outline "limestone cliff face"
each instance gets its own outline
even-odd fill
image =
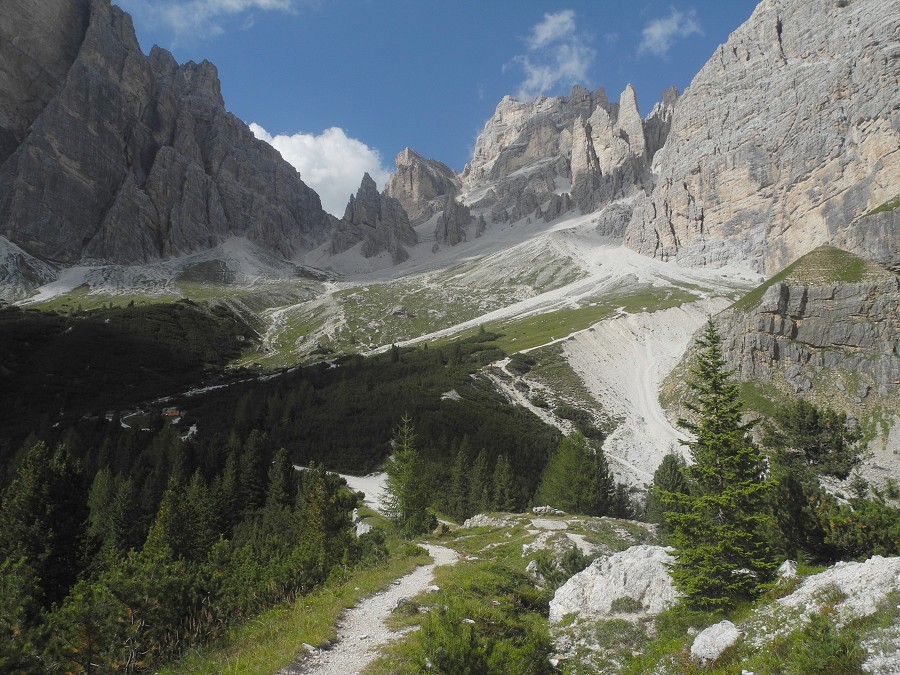
[[[900,207],[892,210],[879,212],[864,216],[838,232],[835,238],[839,248],[852,251],[896,273],[900,273],[900,213]]]
[[[140,51],[129,16],[106,0],[7,0],[0,21],[0,205],[0,234],[30,253],[69,264],[87,258],[132,264],[213,247],[232,236],[242,236],[285,258],[325,241],[336,220],[323,211],[318,197],[274,149],[255,139],[245,124],[224,109],[216,68],[207,62],[179,66],[168,52],[155,47],[148,58]]]
[[[731,35],[699,73],[674,108],[668,138],[652,162],[655,184],[651,197],[636,209],[627,228],[626,244],[643,253],[667,260],[676,256],[683,265],[718,265],[734,260],[749,262],[761,271],[774,271],[821,244],[848,242],[843,231],[859,215],[900,193],[900,12],[900,0],[763,0],[749,19]],[[892,246],[900,249],[900,237],[895,231]]]
[[[403,246],[417,244],[417,234],[410,224],[407,214],[397,199],[379,193],[373,180],[367,172],[363,178],[357,194],[351,197],[344,215],[332,237],[331,252],[335,254],[345,251],[362,241],[361,254],[368,259],[383,252],[389,252],[395,264],[407,260],[409,253]]]
[[[649,161],[668,133],[668,120],[674,100],[667,99],[644,121],[640,116],[636,94],[631,86],[626,87],[618,103],[610,103],[603,88],[592,93],[576,85],[570,96],[538,98],[530,102],[520,102],[507,96],[503,99],[477,140],[473,158],[461,175],[466,201],[472,208],[487,211],[492,222],[515,221],[531,214],[550,220],[576,206],[583,212],[600,211],[615,201],[642,193],[650,188]],[[618,215],[620,237],[629,212]]]
[[[835,369],[854,374],[860,382],[856,391],[847,392],[851,398],[864,398],[871,390],[883,396],[895,396],[900,390],[900,277],[890,275],[883,279],[857,283],[839,283],[808,285],[784,282],[774,284],[766,292],[757,308],[748,314],[738,311],[725,312],[716,318],[723,336],[723,350],[740,379],[768,382],[784,379],[796,393],[805,393],[811,389],[815,380],[825,378]]]
[[[397,200],[405,210],[412,224],[417,224],[425,221],[443,209],[448,196],[454,196],[460,191],[461,185],[459,179],[453,170],[441,162],[423,157],[410,148],[406,148],[395,158],[396,170],[390,177],[385,187],[385,194]]]

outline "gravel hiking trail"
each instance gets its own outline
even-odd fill
[[[384,623],[397,604],[422,592],[433,582],[433,569],[437,566],[454,564],[458,559],[458,553],[442,546],[422,545],[434,559],[432,563],[418,567],[414,571],[399,579],[386,589],[362,600],[353,607],[343,613],[337,624],[337,635],[330,649],[316,649],[300,655],[292,664],[278,671],[276,675],[349,675],[358,673],[377,657],[377,648],[404,634],[408,630],[392,631]]]

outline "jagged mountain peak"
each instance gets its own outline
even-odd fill
[[[448,195],[456,195],[461,189],[460,181],[453,170],[445,164],[433,159],[427,159],[412,149],[407,147],[396,158],[396,170],[389,178],[385,187],[385,195],[397,199],[409,216],[410,222],[417,224],[426,221],[436,213],[442,210]]]
[[[627,230],[626,243],[642,253],[664,259],[677,258],[682,264],[714,266],[733,260],[746,260],[761,270],[774,271],[821,244],[838,241],[857,216],[900,193],[900,118],[896,93],[900,84],[900,60],[896,59],[900,12],[900,1],[807,2],[800,0],[765,0],[711,57],[675,106],[668,139],[654,161],[655,190],[635,212]]]
[[[245,124],[224,109],[217,69],[208,61],[178,65],[170,54],[157,46],[148,57],[141,53],[129,15],[106,0],[48,0],[44,2],[13,0],[5,6],[0,29],[11,33],[0,40],[0,63],[13,65],[0,80],[0,100],[6,102],[0,121],[3,153],[0,158],[0,234],[32,254],[70,264],[87,259],[137,263],[208,249],[233,236],[244,237],[284,257],[291,257],[325,240],[335,220],[323,211],[318,197],[273,148],[255,139]],[[17,36],[36,32],[27,26],[33,19],[41,30],[24,48]],[[39,93],[30,99],[22,95],[34,89]],[[33,86],[33,73],[44,73]]]
[[[363,177],[357,193],[351,196],[344,214],[333,235],[329,249],[333,255],[344,252],[361,242],[360,254],[367,259],[385,252],[389,253],[394,264],[404,261],[409,255],[404,246],[417,244],[418,236],[410,224],[408,216],[400,202],[387,194],[379,193],[375,182],[367,171]]]

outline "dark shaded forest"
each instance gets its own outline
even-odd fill
[[[526,411],[509,405],[476,371],[503,355],[486,332],[447,346],[391,350],[370,358],[353,356],[273,374],[224,368],[246,343],[250,328],[226,311],[180,302],[172,305],[100,310],[73,317],[9,309],[0,314],[3,357],[3,484],[0,534],[0,671],[27,672],[61,669],[74,672],[139,671],[176,657],[192,644],[219,636],[230,625],[320,584],[337,570],[376,561],[386,554],[381,532],[355,538],[349,514],[360,500],[330,470],[362,473],[378,468],[391,452],[391,439],[403,415],[415,420],[418,448],[426,461],[424,478],[435,506],[451,504],[453,462],[475,463],[483,489],[463,507],[468,512],[493,505],[495,476],[503,475],[502,505],[519,509],[528,504],[560,435]]]

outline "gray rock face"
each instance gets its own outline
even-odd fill
[[[9,0],[4,7],[0,34],[18,36],[1,42],[0,88],[5,107],[0,112],[0,234],[32,254],[68,263],[87,258],[134,264],[212,247],[233,236],[243,237],[285,258],[325,241],[336,220],[323,211],[318,197],[274,149],[255,139],[245,124],[224,109],[216,68],[209,63],[177,65],[170,53],[155,47],[148,58],[141,53],[129,16],[106,0],[49,0],[39,3],[28,0]],[[22,28],[33,16],[37,24]]]
[[[475,210],[488,211],[491,223],[515,221],[533,214],[549,221],[577,207],[584,213],[598,211],[612,203],[647,191],[651,188],[650,161],[667,136],[671,113],[678,92],[670,91],[646,121],[641,119],[636,95],[630,84],[621,95],[619,103],[610,103],[603,89],[591,92],[576,86],[569,97],[539,98],[525,104],[509,97],[504,98],[478,138],[473,158],[461,175],[466,203]]]
[[[849,3],[820,0],[763,0],[748,21],[738,28],[699,73],[674,108],[668,139],[652,161],[656,185],[649,199],[635,209],[626,234],[625,243],[640,252],[665,260],[677,256],[682,264],[717,266],[736,259],[771,273],[819,245],[840,242],[854,218],[900,193],[900,100],[896,94],[900,86],[900,0],[853,0]]]
[[[390,253],[394,264],[407,260],[409,254],[403,246],[417,243],[417,234],[410,224],[407,214],[398,200],[379,193],[373,180],[367,172],[363,178],[357,194],[351,197],[344,215],[332,237],[331,250],[333,254],[345,251],[362,241],[361,254],[366,258],[374,256],[386,251]]]
[[[900,277],[893,276],[878,282],[819,286],[791,285],[783,282],[772,285],[766,292],[756,310],[748,314],[732,310],[721,314],[717,319],[723,339],[723,352],[740,379],[770,381],[785,378],[796,393],[809,391],[815,375],[838,369],[857,374],[863,382],[871,382],[881,396],[895,395],[900,389]]]
[[[6,160],[27,135],[30,127],[59,87],[76,56],[88,22],[90,11],[90,0],[71,0],[67,2],[40,2],[7,4],[0,19],[0,163]]]
[[[871,260],[896,273],[900,273],[900,208],[896,208],[891,211],[881,212],[861,218],[850,226],[839,231],[836,236],[836,246]]]
[[[452,246],[466,240],[466,230],[474,220],[469,208],[457,201],[451,195],[447,199],[442,212],[438,219],[435,234],[435,242]]]
[[[454,171],[439,161],[424,158],[410,148],[406,148],[395,158],[396,170],[390,177],[385,187],[385,194],[399,201],[408,215],[411,223],[418,224],[427,220],[436,213],[442,210],[448,196],[454,196],[459,192],[461,184]]]
[[[638,545],[610,556],[597,559],[586,569],[570,578],[556,593],[550,603],[549,618],[551,624],[558,623],[567,615],[574,613],[581,619],[593,619],[609,617],[613,613],[613,602],[627,597],[640,603],[642,613],[654,615],[663,611],[677,600],[678,595],[672,583],[667,567],[673,560],[667,549],[658,546]]]

